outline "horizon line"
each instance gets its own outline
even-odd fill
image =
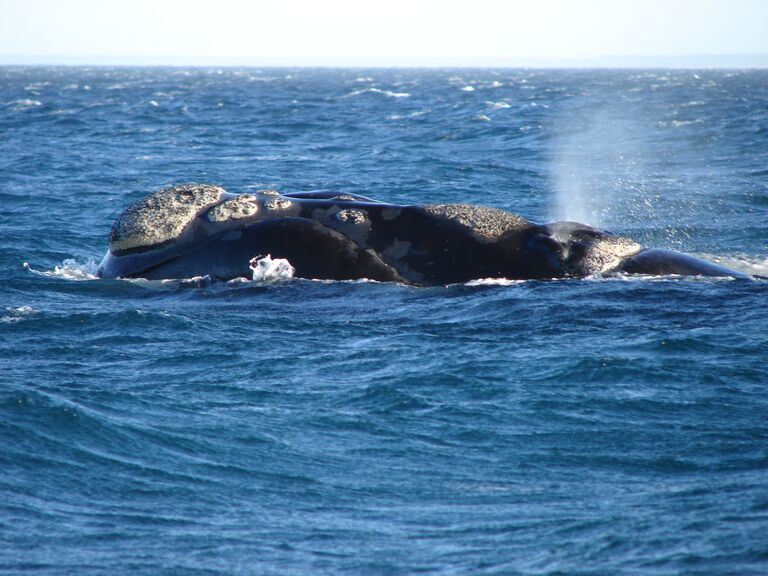
[[[685,55],[633,55],[557,58],[499,58],[417,57],[404,58],[372,57],[365,58],[343,57],[283,57],[279,58],[188,56],[159,55],[155,56],[127,55],[20,55],[0,54],[0,66],[100,66],[181,67],[258,67],[281,68],[566,68],[609,69],[613,68],[726,69],[755,69],[768,68],[768,53],[762,54],[707,54]]]

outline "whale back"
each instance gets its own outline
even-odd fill
[[[468,230],[481,242],[495,242],[507,234],[520,232],[533,226],[531,222],[514,213],[495,208],[464,204],[435,204],[423,206],[423,210],[430,215],[458,224]]]

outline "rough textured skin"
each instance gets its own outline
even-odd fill
[[[228,200],[214,207],[208,211],[207,216],[208,220],[212,222],[224,222],[230,220],[237,220],[246,219],[255,216],[258,212],[257,197],[249,194],[243,194],[233,199]]]
[[[265,208],[269,211],[278,211],[285,210],[291,207],[292,205],[291,201],[283,198],[276,198],[268,200],[265,204]]]
[[[493,208],[472,205],[458,204],[437,204],[424,206],[423,210],[433,215],[442,217],[455,222],[465,227],[473,233],[478,239],[490,242],[496,241],[503,235],[511,231],[517,231],[531,226],[530,222],[516,214]]]
[[[367,218],[366,214],[363,210],[355,209],[346,209],[339,211],[336,215],[337,219],[342,222],[347,222],[353,224],[361,224],[366,222]]]
[[[579,275],[592,275],[610,272],[618,268],[626,257],[636,254],[644,248],[640,244],[626,237],[607,235],[593,241],[589,246],[580,262]]]
[[[184,184],[161,190],[143,199],[126,209],[112,227],[109,244],[111,252],[115,254],[126,250],[163,244],[179,237],[185,228],[201,212],[225,198],[225,191],[217,186],[198,184]]]

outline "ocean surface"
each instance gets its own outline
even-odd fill
[[[203,278],[163,282],[100,280],[94,276],[113,221],[126,206],[160,187],[185,182],[215,183],[235,193],[270,187],[282,191],[339,190],[397,203],[469,202],[511,210],[537,222],[570,217],[632,237],[646,245],[683,250],[755,274],[768,275],[768,70],[446,70],[91,68],[1,67],[0,72],[0,574],[206,575],[211,574],[537,574],[768,574],[768,281],[671,277],[620,277],[557,281],[481,281],[430,288],[371,282],[334,282],[279,278],[215,284]]]

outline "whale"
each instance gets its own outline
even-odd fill
[[[364,279],[421,286],[449,285],[479,279],[543,280],[622,274],[704,276],[744,278],[749,276],[706,260],[672,250],[645,247],[630,238],[571,221],[538,224],[507,210],[468,204],[434,204],[414,205],[385,203],[360,195],[329,191],[280,193],[272,189],[236,194],[214,185],[191,183],[162,188],[131,205],[118,216],[111,229],[108,249],[96,273],[101,278],[175,279],[207,276],[218,281],[252,277],[252,261],[266,257],[286,259],[295,270],[294,276],[311,279],[347,280]]]

